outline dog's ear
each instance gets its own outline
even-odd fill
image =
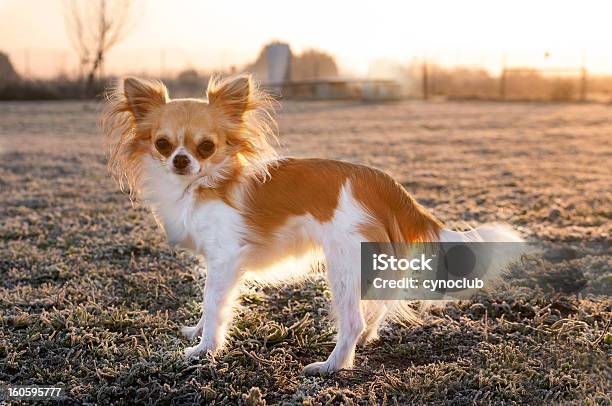
[[[207,91],[208,100],[210,106],[220,110],[222,114],[232,120],[240,121],[245,112],[254,108],[251,97],[254,90],[251,75],[243,74],[242,75],[234,76],[225,79],[213,78],[209,81]]]
[[[123,82],[123,91],[128,103],[129,108],[136,121],[142,120],[145,116],[153,110],[167,103],[169,98],[166,87],[159,81],[148,80],[131,77],[126,77]]]

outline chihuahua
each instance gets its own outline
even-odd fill
[[[337,343],[326,361],[309,364],[303,371],[308,375],[331,373],[353,365],[356,346],[375,339],[380,325],[389,316],[402,310],[406,319],[416,318],[408,306],[402,306],[393,301],[360,300],[360,241],[407,242],[482,240],[491,241],[516,241],[520,238],[507,227],[489,224],[463,234],[448,230],[410,196],[402,186],[382,171],[369,167],[335,160],[280,158],[274,149],[276,126],[273,116],[273,100],[259,88],[249,74],[210,79],[204,99],[170,99],[166,88],[161,82],[130,77],[123,79],[109,95],[101,125],[109,147],[109,169],[119,185],[149,208],[172,246],[182,247],[205,259],[207,271],[201,317],[196,325],[182,330],[187,337],[200,339],[196,345],[185,350],[185,355],[191,357],[220,350],[223,346],[241,281],[250,278],[256,281],[275,280],[297,274],[301,264],[321,259],[325,264],[337,327]]]

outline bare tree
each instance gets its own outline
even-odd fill
[[[79,57],[80,75],[82,80],[86,75],[85,88],[85,94],[91,95],[96,74],[101,71],[106,55],[111,48],[124,39],[131,29],[132,5],[132,0],[64,0],[64,17],[67,32],[72,45]]]

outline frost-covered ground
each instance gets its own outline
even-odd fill
[[[321,276],[302,286],[250,289],[243,295],[227,350],[214,359],[184,360],[179,353],[188,343],[179,336],[179,326],[197,320],[202,280],[195,268],[196,262],[185,253],[172,253],[149,215],[142,208],[133,208],[107,176],[101,139],[96,128],[98,104],[68,103],[0,103],[0,384],[65,384],[69,401],[103,403],[161,402],[276,403],[423,403],[517,402],[534,404],[565,401],[607,403],[612,395],[612,357],[610,248],[612,204],[612,107],[601,105],[494,103],[433,103],[407,102],[398,104],[284,103],[279,118],[281,147],[288,155],[328,157],[373,165],[389,172],[449,226],[460,228],[489,221],[507,221],[544,250],[543,258],[514,267],[511,281],[496,293],[435,311],[424,326],[391,325],[382,332],[380,341],[358,351],[356,369],[327,378],[305,378],[299,374],[303,365],[325,358],[333,347],[334,330],[328,312],[329,293]]]

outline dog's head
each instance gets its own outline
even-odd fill
[[[109,163],[113,173],[120,183],[126,180],[131,192],[136,191],[144,157],[150,157],[160,162],[166,172],[190,182],[198,178],[226,178],[234,173],[237,166],[256,165],[274,154],[268,140],[273,133],[274,123],[270,115],[270,98],[255,85],[250,75],[239,75],[222,80],[214,78],[209,82],[206,99],[170,99],[166,88],[161,82],[130,77],[124,79],[112,95],[104,115],[104,130],[110,143],[111,151]]]

